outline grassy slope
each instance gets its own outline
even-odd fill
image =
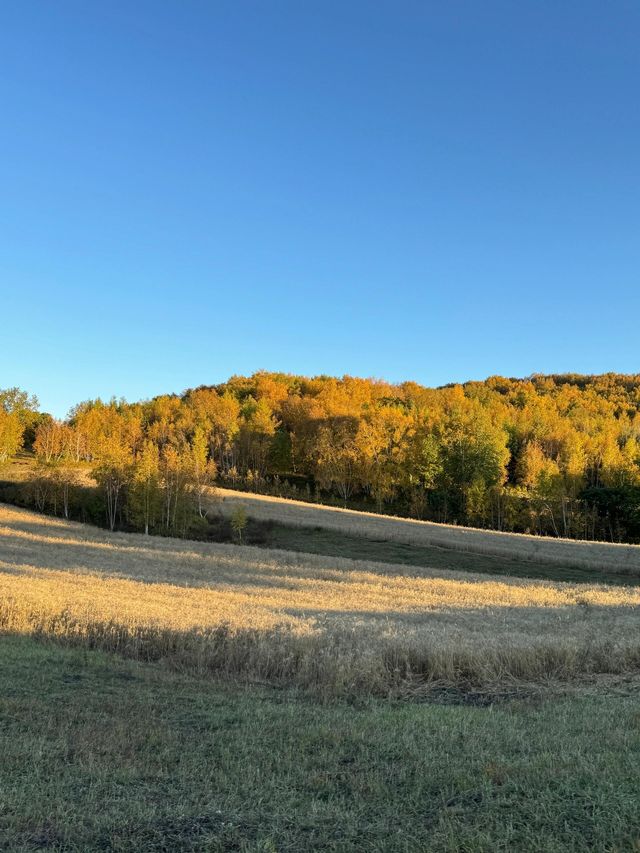
[[[438,569],[457,570],[463,569],[469,572],[582,583],[599,583],[633,585],[640,584],[640,576],[628,575],[598,567],[577,567],[566,565],[534,562],[513,556],[503,557],[486,554],[464,553],[432,545],[422,545],[384,539],[371,539],[342,532],[338,530],[316,527],[288,526],[279,522],[255,530],[256,539],[267,547],[360,560]],[[253,532],[250,525],[249,534]]]
[[[16,852],[45,849],[64,851],[291,851],[314,850],[351,851],[543,851],[638,850],[640,839],[640,798],[636,795],[640,764],[640,717],[636,699],[619,684],[616,696],[587,695],[485,708],[368,701],[356,706],[341,703],[319,706],[293,692],[217,685],[167,671],[158,665],[133,663],[98,653],[41,645],[27,638],[3,637],[0,641],[0,849]]]
[[[259,529],[256,543],[278,548],[393,563],[448,568],[456,564],[456,554],[464,553],[471,571],[582,582],[640,583],[640,545],[630,545],[557,539],[468,528],[376,514],[227,489],[215,489],[211,510],[228,516],[237,504],[243,504]],[[35,461],[31,453],[22,453],[2,469],[0,483],[20,484],[32,477]],[[89,485],[93,483],[86,465],[76,471],[80,482]],[[264,523],[272,528],[265,536]]]
[[[636,851],[640,850],[640,719],[637,676],[601,679],[566,693],[514,691],[522,698],[493,705],[446,705],[359,698],[355,704],[336,700],[317,705],[309,693],[223,682],[177,673],[164,664],[141,663],[81,648],[67,648],[12,635],[0,637],[0,849],[20,853],[45,849],[61,851],[307,851]],[[193,595],[225,572],[215,561],[228,553],[230,573],[262,572],[289,603],[319,570],[323,585],[312,587],[323,597],[336,579],[322,576],[322,558],[278,563],[277,572],[261,563],[252,569],[251,559],[267,559],[254,550],[110,534],[14,510],[5,510],[13,527],[3,532],[5,581],[34,589],[43,566],[75,568],[72,605],[78,604],[86,570],[134,576],[161,607],[160,584],[177,573],[191,589],[173,588],[170,613],[186,618],[179,596]],[[488,695],[448,691],[440,695],[482,704]],[[340,593],[348,596],[351,582],[347,565],[340,577]],[[380,575],[379,581],[402,586],[406,578]],[[253,582],[241,594],[262,596],[262,587]],[[456,566],[467,565],[471,555],[452,554]],[[204,558],[193,553],[211,553],[211,578]],[[586,620],[594,618],[589,609],[576,605]],[[103,539],[123,547],[97,547]],[[474,618],[468,613],[464,623],[470,631]],[[374,575],[371,596],[381,589]],[[371,608],[366,596],[356,607]],[[444,583],[456,584],[454,572]]]
[[[304,502],[283,498],[221,489],[217,489],[215,506],[225,514],[229,515],[238,504],[244,505],[249,516],[261,521],[275,521],[291,527],[300,526],[335,531],[375,541],[397,542],[421,546],[436,546],[458,552],[488,555],[547,564],[584,569],[608,570],[619,574],[640,577],[640,545],[582,541],[485,530],[384,515]]]
[[[116,534],[0,505],[0,631],[47,636],[141,659],[163,659],[201,673],[223,673],[309,687],[323,696],[432,690],[434,681],[485,689],[508,682],[582,679],[588,673],[636,673],[640,665],[640,590],[636,587],[573,585],[353,561],[338,558],[128,534]]]
[[[565,581],[575,583],[602,583],[626,585],[640,585],[640,575],[596,565],[581,567],[568,564],[541,562],[520,557],[515,553],[510,556],[465,552],[462,558],[459,551],[441,546],[400,541],[377,534],[367,535],[363,532],[356,534],[331,527],[286,524],[281,521],[265,520],[250,517],[243,539],[248,544],[303,553],[342,557],[356,560],[439,569],[461,569],[477,573]],[[32,472],[32,459],[24,455],[2,472],[8,483],[19,483]],[[233,542],[233,534],[227,520],[226,527],[217,524],[217,514],[225,505],[216,504],[212,511],[211,541]],[[232,493],[227,490],[226,495],[242,493]]]

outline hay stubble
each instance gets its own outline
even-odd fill
[[[516,680],[572,679],[590,673],[636,672],[640,664],[640,588],[556,583],[363,562],[264,549],[115,534],[3,506],[0,510],[0,631],[36,635],[118,652],[139,659],[163,660],[191,671],[299,685],[326,695],[354,692],[379,694],[445,683],[481,686]]]

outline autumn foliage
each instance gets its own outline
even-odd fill
[[[138,403],[90,401],[77,406],[64,423],[45,417],[37,429],[33,446],[42,465],[61,468],[80,465],[90,468],[103,491],[109,524],[113,528],[125,511],[141,530],[162,526],[180,533],[194,515],[205,515],[203,496],[214,480],[231,487],[354,506],[450,523],[567,537],[636,541],[640,540],[640,376],[534,376],[524,380],[493,377],[488,380],[433,389],[410,382],[397,385],[371,379],[298,376],[260,372],[250,377],[234,377],[225,383]],[[10,413],[0,410],[0,436],[11,434]],[[4,439],[4,459],[16,450],[15,440]]]

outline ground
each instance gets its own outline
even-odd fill
[[[90,646],[144,660],[158,659],[199,673],[263,679],[273,683],[310,688],[323,697],[354,694],[391,695],[428,692],[443,682],[457,689],[492,689],[501,693],[503,683],[579,679],[587,674],[633,672],[640,664],[640,586],[562,583],[465,571],[467,555],[457,554],[458,570],[398,565],[258,548],[111,532],[0,505],[0,630]]]
[[[488,707],[374,700],[320,704],[298,691],[214,682],[93,651],[71,649],[16,636],[0,638],[0,849],[18,852],[38,850],[85,851],[362,851],[637,851],[640,847],[640,712],[632,682],[618,681],[604,695],[596,689],[549,697],[534,694]]]
[[[350,558],[355,560],[370,561],[442,569],[459,570],[461,566],[460,552],[433,545],[422,545],[386,539],[372,539],[335,530],[304,526],[291,526],[280,523],[250,522],[249,535],[255,536],[255,541],[270,548]],[[515,577],[534,578],[581,583],[640,584],[640,575],[623,574],[601,567],[586,567],[538,562],[519,558],[515,556],[503,557],[496,555],[466,552],[463,563],[465,571]]]
[[[392,541],[377,542],[343,531],[315,531],[269,523],[263,532],[287,538],[288,549],[315,545],[316,554],[109,532],[0,505],[0,849],[16,853],[43,850],[90,853],[94,851],[221,851],[478,852],[640,851],[640,588],[590,566],[581,577],[561,575],[563,567],[529,562]],[[552,569],[572,583],[550,580]]]

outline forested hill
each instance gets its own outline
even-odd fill
[[[136,403],[91,401],[78,405],[64,424],[43,415],[21,416],[26,438],[44,466],[88,464],[106,484],[117,471],[119,512],[123,512],[128,498],[133,508],[140,479],[151,475],[161,488],[178,489],[183,479],[185,492],[197,493],[204,481],[315,500],[332,501],[436,520],[551,535],[640,542],[640,375],[538,375],[523,379],[496,378],[433,389],[409,382],[396,385],[373,379],[315,377],[259,372],[250,377],[234,376],[225,383]],[[15,404],[5,403],[0,435],[12,435],[8,420],[17,417]],[[0,461],[17,450],[14,428],[14,446],[0,450]]]

